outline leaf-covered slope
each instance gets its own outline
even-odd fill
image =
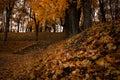
[[[104,26],[101,26],[93,27],[65,41],[51,46],[47,52],[46,50],[46,54],[40,57],[40,58],[37,63],[36,62],[30,72],[26,73],[27,74],[20,77],[18,78],[22,79],[34,79],[41,80],[47,79],[58,80],[62,79],[63,80],[69,80],[67,79],[74,80],[104,80],[102,79],[109,80],[120,80],[120,26],[109,26],[104,24]],[[51,47],[51,51],[50,49]]]

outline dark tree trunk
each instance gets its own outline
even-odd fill
[[[56,26],[55,25],[53,26],[54,32],[55,34],[56,31]]]
[[[35,20],[35,26],[36,30],[35,35],[36,33],[36,41],[38,41],[38,33],[39,25],[39,21],[37,22],[35,18],[34,22]]]
[[[79,25],[81,13],[81,8],[78,9],[77,17],[77,21],[78,29],[78,33],[81,32],[80,29],[80,25]]]
[[[39,25],[37,23],[36,28],[36,41],[38,41],[38,27]]]
[[[120,16],[119,11],[119,0],[116,0],[115,5],[115,20],[119,19],[119,14]]]
[[[106,22],[106,20],[104,8],[104,1],[103,0],[99,0],[100,12],[101,12],[102,22]]]
[[[69,23],[70,31],[70,35],[74,35],[78,33],[79,27],[79,23],[78,19],[80,18],[78,15],[78,11],[76,7],[77,7],[77,3],[70,3],[70,5],[68,11],[69,15],[68,13],[69,19]]]
[[[82,0],[83,10],[83,18],[84,16],[83,25],[84,29],[86,29],[90,27],[91,27],[91,9],[90,0]]]
[[[65,14],[66,12],[65,18],[64,31],[65,32],[67,37],[69,37],[70,33],[68,32],[70,32],[69,27],[70,29],[69,25],[69,21],[68,10],[66,10]]]
[[[4,41],[7,41],[9,29],[9,24],[10,20],[11,10],[10,9],[6,8],[6,22],[4,28]]]
[[[65,22],[64,29],[66,33],[67,36],[69,36],[77,34],[79,31],[79,26],[80,14],[80,10],[77,9],[77,2],[71,2],[73,3],[69,3],[69,7],[66,11]]]
[[[32,26],[30,26],[29,31],[32,32]]]
[[[41,22],[36,20],[36,16],[34,12],[32,13],[34,13],[32,17],[31,14],[32,10],[30,8],[30,16],[29,14],[30,18],[32,18],[34,20],[35,26],[36,31],[35,34],[36,39],[34,40],[38,41],[38,37],[39,27],[39,22]]]
[[[15,1],[12,1],[10,0],[8,4],[8,7],[6,7],[6,20],[4,28],[4,41],[8,41],[7,40],[9,29],[9,25],[11,13],[15,3]]]
[[[110,8],[110,12],[112,20],[114,20],[112,8],[112,4],[111,6],[112,2],[112,0],[110,0],[109,3]]]
[[[20,19],[19,17],[17,24],[18,27],[17,32],[19,32],[19,31],[20,25],[19,27],[20,23]]]
[[[19,27],[20,24],[21,16],[20,16],[17,21],[18,27],[17,32],[19,32],[19,31],[20,25]]]
[[[42,27],[41,28],[40,26],[39,31],[42,32]]]

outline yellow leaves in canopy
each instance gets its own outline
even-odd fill
[[[33,26],[34,23],[33,20],[30,20],[30,21],[27,26],[29,26],[27,27]]]
[[[30,6],[33,11],[33,13],[34,11],[37,17],[37,19],[41,20],[39,21],[44,20],[42,21],[47,20],[49,19],[50,21],[50,19],[55,20],[56,18],[63,17],[66,9],[67,8],[67,4],[66,0],[31,0]]]
[[[67,4],[66,0],[58,0],[57,5],[58,11],[61,11],[59,12],[64,11],[65,11],[68,6],[68,2]]]

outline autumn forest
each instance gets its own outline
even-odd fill
[[[120,80],[120,0],[0,0],[0,80]]]

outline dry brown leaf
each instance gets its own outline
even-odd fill
[[[107,61],[111,63],[115,62],[115,58],[110,56],[111,55],[107,55],[106,58]]]
[[[31,73],[30,75],[30,79],[34,79],[35,77],[34,73]]]
[[[55,74],[60,75],[63,71],[64,70],[56,70]]]
[[[96,63],[96,64],[101,66],[105,66],[105,62],[104,58],[101,58],[97,60]]]
[[[107,50],[116,50],[117,46],[112,43],[108,43],[106,47],[109,49]]]

